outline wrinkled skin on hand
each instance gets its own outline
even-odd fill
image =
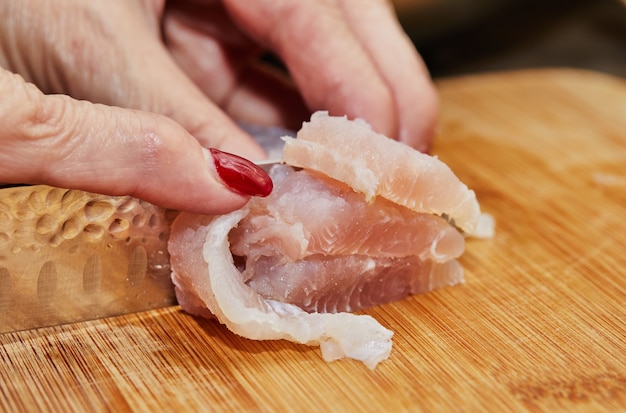
[[[215,166],[207,149],[202,148],[196,139],[177,123],[163,115],[95,104],[85,101],[76,101],[65,95],[45,95],[33,85],[25,82],[20,76],[0,68],[0,117],[2,125],[0,132],[0,183],[40,183],[66,188],[79,189],[109,195],[131,195],[164,207],[206,214],[226,213],[243,206],[249,198],[230,190],[218,179]]]
[[[425,151],[433,135],[438,109],[437,97],[424,65],[397,22],[391,5],[384,0],[170,0],[22,0],[0,2],[0,65],[40,88],[43,94],[7,72],[0,72],[0,84],[3,95],[14,89],[24,92],[0,105],[0,119],[4,124],[29,119],[30,126],[42,121],[47,127],[23,127],[14,135],[1,134],[4,158],[26,162],[22,169],[0,169],[0,182],[41,182],[108,193],[127,193],[180,209],[203,210],[190,204],[210,199],[213,186],[198,176],[206,163],[201,147],[213,147],[254,159],[263,158],[263,150],[235,125],[237,121],[286,126],[296,130],[313,110],[324,109],[333,114],[364,118],[379,131]],[[258,57],[269,50],[283,61],[289,76],[263,63]],[[189,174],[188,184],[174,188],[175,177]],[[239,199],[223,205],[228,209],[244,202]],[[55,169],[43,162],[53,158]],[[79,102],[68,97],[106,105]],[[141,173],[142,167],[157,173]]]

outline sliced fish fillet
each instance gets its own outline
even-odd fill
[[[346,357],[360,360],[372,369],[390,354],[392,333],[369,316],[347,313],[463,281],[463,269],[455,259],[464,251],[464,233],[485,236],[493,235],[493,221],[481,213],[475,195],[440,161],[373,132],[365,122],[316,113],[297,135],[297,139],[285,138],[284,161],[304,170],[296,172],[286,165],[272,169],[275,191],[266,199],[253,199],[241,210],[219,217],[181,214],[173,224],[169,244],[173,279],[180,306],[190,313],[206,317],[215,317],[235,333],[251,339],[284,339],[309,345],[320,345],[324,359],[329,361]]]
[[[375,257],[399,257],[416,256],[423,260],[431,259],[437,262],[444,262],[461,255],[464,250],[464,237],[444,219],[435,215],[415,212],[382,198],[367,202],[362,194],[354,192],[344,184],[321,176],[315,176],[304,170],[296,172],[286,165],[277,165],[272,169],[271,174],[275,187],[274,191],[269,197],[252,199],[248,204],[251,212],[231,234],[232,250],[236,255],[246,256],[252,261],[256,255],[280,255],[295,260],[314,254],[333,255],[352,255],[357,254]]]
[[[381,361],[387,358],[391,350],[391,331],[383,327],[371,316],[346,313],[308,313],[295,305],[265,299],[244,283],[242,275],[234,265],[228,242],[228,233],[249,211],[245,208],[227,215],[218,217],[209,217],[182,213],[174,222],[169,243],[173,271],[172,277],[180,305],[191,314],[208,317],[213,315],[235,333],[251,339],[262,340],[283,339],[309,345],[319,345],[324,359],[330,361],[346,357],[362,361],[372,369]]]
[[[276,189],[270,197],[253,199],[248,205],[250,211],[230,234],[231,252],[245,260],[244,278],[251,287],[265,298],[295,304],[309,312],[332,312],[355,311],[398,300],[412,294],[428,291],[443,285],[453,285],[463,280],[462,268],[454,261],[464,250],[464,237],[445,220],[435,215],[417,213],[380,198],[368,203],[363,195],[336,181],[314,176],[304,170],[294,171],[290,166],[280,165],[270,171]]]
[[[281,262],[280,257],[261,257],[246,268],[243,277],[250,276],[246,283],[255,291],[267,299],[294,304],[308,312],[350,312],[357,311],[381,304],[397,301],[410,295],[428,292],[441,287],[454,285],[463,282],[463,269],[455,259],[442,263],[435,263],[429,260],[425,262],[414,256],[394,258],[378,258],[361,255],[346,255],[332,256],[314,255],[301,260]]]
[[[286,137],[283,158],[287,164],[320,172],[347,184],[355,190],[364,194],[369,201],[378,195],[415,211],[447,216],[454,220],[455,225],[471,235],[477,227],[480,215],[480,208],[474,192],[459,180],[449,167],[437,158],[416,151],[404,144],[387,138],[377,133],[364,121],[358,119],[350,122],[344,117],[331,117],[325,112],[317,112],[312,115],[311,121],[304,123],[296,138]]]

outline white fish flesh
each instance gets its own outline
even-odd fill
[[[332,117],[317,112],[298,134],[297,139],[286,138],[284,157],[286,163],[305,168],[297,172],[287,165],[272,169],[275,191],[267,199],[255,198],[239,211],[216,218],[182,213],[174,222],[169,243],[173,278],[179,303],[187,312],[206,317],[215,317],[235,333],[251,339],[284,339],[309,345],[319,345],[324,359],[328,361],[346,357],[360,360],[372,369],[390,354],[392,333],[369,316],[348,313],[463,281],[463,269],[455,259],[463,253],[465,234],[491,235],[494,223],[483,217],[474,194],[440,161],[373,132],[365,122]]]

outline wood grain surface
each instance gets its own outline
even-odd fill
[[[484,209],[497,217],[497,236],[492,240],[469,240],[462,262],[466,269],[467,283],[366,311],[395,332],[392,356],[374,371],[355,361],[323,362],[317,349],[285,342],[255,342],[239,338],[214,322],[191,317],[175,307],[97,321],[0,335],[0,410],[7,411],[395,411],[562,411],[567,412],[626,411],[626,81],[588,72],[545,70],[492,74],[439,81],[443,110],[439,135],[434,150],[476,192]]]

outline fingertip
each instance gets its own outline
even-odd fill
[[[203,165],[198,165],[194,162],[189,162],[185,165],[189,170],[187,175],[193,178],[172,188],[170,181],[158,189],[157,198],[161,200],[161,206],[198,214],[213,215],[225,214],[241,208],[254,196],[264,197],[269,195],[273,188],[273,182],[267,173],[249,160],[236,155],[212,148],[210,149],[200,148]],[[162,204],[163,200],[170,200],[168,205]],[[201,171],[200,176],[194,177],[194,173]]]
[[[273,183],[270,177],[263,169],[246,159],[239,156],[212,148],[208,150],[203,149],[208,164],[213,166],[211,169],[222,184],[232,191],[245,196],[256,196],[265,197],[269,195],[273,188]]]
[[[220,166],[209,150],[200,146],[196,140],[176,124],[164,147],[156,154],[156,160],[151,163],[156,164],[155,169],[133,195],[166,208],[206,215],[216,215],[228,213],[243,207],[253,195],[258,195],[263,192],[263,187],[255,191],[246,187],[237,178],[220,171]],[[257,186],[262,186],[262,176],[257,180]]]
[[[389,91],[385,88],[380,88],[379,92],[369,88],[365,94],[360,93],[356,93],[344,103],[343,107],[347,108],[348,116],[354,118],[360,118],[366,120],[375,131],[393,139],[397,139],[398,135],[397,122],[393,100]],[[352,110],[354,104],[358,105]]]
[[[272,180],[266,172],[252,162],[240,156],[213,148],[207,149],[199,145],[195,139],[175,123],[164,146],[156,155],[157,170],[151,174],[149,183],[142,185],[140,190],[133,195],[164,207],[198,214],[213,215],[225,214],[241,208],[254,196],[268,196],[273,188]],[[160,128],[165,133],[167,128]]]
[[[129,195],[166,208],[205,214],[223,214],[242,207],[251,197],[243,191],[234,191],[217,178],[211,163],[207,162],[203,149],[196,139],[180,125],[168,117],[152,113],[94,104],[59,95],[46,96],[38,93],[35,100],[25,92],[24,83],[20,81],[8,89],[16,104],[0,107],[0,112],[9,107],[18,108],[15,129],[8,123],[4,152],[1,157],[0,178],[7,182],[23,182],[75,189],[112,196]]]
[[[398,139],[402,142],[423,152],[428,152],[434,139],[439,121],[440,111],[440,104],[438,94],[433,84],[426,80],[423,85],[418,85],[415,89],[420,92],[415,98],[415,103],[400,108],[398,116],[399,128]]]

